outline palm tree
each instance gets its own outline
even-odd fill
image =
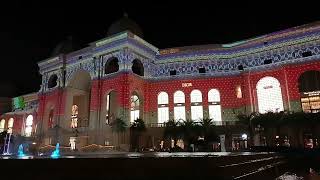
[[[112,131],[118,134],[118,143],[120,149],[120,134],[126,131],[127,127],[127,125],[125,121],[120,118],[116,118],[110,125],[111,125]]]
[[[172,119],[170,120],[169,121],[165,123],[164,136],[165,139],[169,139],[169,140],[173,139],[175,143],[176,146],[176,144],[178,139],[182,138],[182,130],[180,124],[181,123]]]
[[[199,124],[196,123],[191,120],[186,120],[182,122],[181,125],[182,136],[184,141],[188,148],[191,144],[193,144],[198,141],[198,137],[202,134],[201,133]]]
[[[204,145],[205,145],[207,149],[210,142],[214,142],[219,141],[219,138],[217,134],[216,133],[215,125],[214,124],[213,119],[207,118],[203,118],[200,123],[201,127],[201,134],[204,138]]]
[[[139,142],[141,134],[146,131],[146,127],[144,122],[143,120],[139,118],[139,119],[134,120],[133,124],[131,125],[130,129],[132,140],[132,149],[139,149],[139,144],[140,144]]]

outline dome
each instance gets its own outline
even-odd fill
[[[110,36],[127,30],[138,36],[142,38],[143,37],[143,33],[142,30],[139,25],[132,20],[127,17],[129,16],[125,13],[123,17],[120,19],[114,22],[109,28],[107,34],[107,36]]]
[[[72,37],[70,36],[68,36],[67,39],[64,40],[59,43],[54,49],[51,54],[51,58],[52,56],[56,56],[60,54],[65,54],[76,50],[79,49],[80,46],[76,43],[74,41]]]

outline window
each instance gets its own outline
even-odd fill
[[[169,106],[168,108],[169,101],[168,94],[165,92],[160,92],[158,96],[158,123],[163,123],[169,120]]]
[[[241,86],[239,85],[237,86],[236,87],[236,97],[238,98],[242,98],[242,93]]]
[[[199,73],[206,73],[206,69],[202,67],[203,68],[199,68]]]
[[[202,95],[201,91],[197,90],[193,90],[190,95],[191,99],[191,119],[194,121],[198,121],[203,118],[203,114],[202,99]]]
[[[8,133],[12,133],[13,131],[14,119],[12,118],[10,118],[8,122]]]
[[[257,84],[256,86],[257,92],[258,105],[259,113],[265,113],[270,111],[275,112],[279,112],[284,110],[282,96],[280,84],[278,80],[273,77],[265,77],[261,79],[260,79]]]
[[[51,75],[48,81],[48,88],[53,88],[57,86],[57,82],[58,78],[56,74],[52,74],[54,75]]]
[[[241,70],[245,70],[244,69],[243,65],[239,65],[238,68],[238,70],[243,71]]]
[[[176,91],[174,94],[174,119],[177,120],[186,120],[185,107],[185,96],[183,92],[181,91]]]
[[[303,52],[302,55],[304,57],[312,56],[312,55],[311,51],[305,51],[307,52]]]
[[[77,128],[78,126],[78,107],[77,105],[73,105],[72,108],[71,123],[71,128]]]
[[[271,64],[272,63],[272,59],[266,59],[268,60],[264,60],[264,64]]]
[[[2,119],[0,122],[0,133],[4,131],[5,129],[5,119]]]
[[[105,64],[105,74],[108,74],[116,72],[119,70],[119,64],[118,64],[119,62],[117,58],[113,57],[109,58]]]
[[[209,114],[209,118],[216,122],[216,124],[220,124],[222,120],[221,115],[220,95],[219,91],[216,89],[211,89],[208,93]]]
[[[139,112],[140,114],[139,106],[140,104],[139,99],[137,95],[132,95],[131,98],[131,112],[130,121],[131,123],[135,121],[133,120],[139,119]]]
[[[138,59],[136,59],[132,61],[132,69],[133,73],[134,73],[140,76],[144,76],[144,70],[143,63]]]
[[[176,70],[171,70],[170,72],[170,76],[175,75],[176,75]]]
[[[32,133],[33,118],[33,116],[32,115],[28,115],[26,121],[25,132],[25,136],[30,137]]]

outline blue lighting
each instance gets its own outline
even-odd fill
[[[53,153],[52,151],[51,158],[56,159],[60,157],[60,153],[59,146],[60,146],[58,142],[56,145],[55,151],[54,149]]]
[[[26,156],[23,151],[23,146],[24,145],[20,144],[18,150],[18,157],[25,157]]]

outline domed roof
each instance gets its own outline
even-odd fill
[[[64,40],[59,43],[54,49],[51,54],[51,58],[52,56],[56,56],[60,54],[65,54],[76,50],[80,48],[79,44],[75,43],[75,42],[72,37],[73,36],[68,36],[67,39]]]
[[[143,33],[142,30],[138,24],[132,20],[127,17],[129,16],[125,13],[123,17],[113,23],[109,28],[107,34],[107,36],[110,36],[127,30],[131,31],[134,34],[142,38],[143,37]]]

